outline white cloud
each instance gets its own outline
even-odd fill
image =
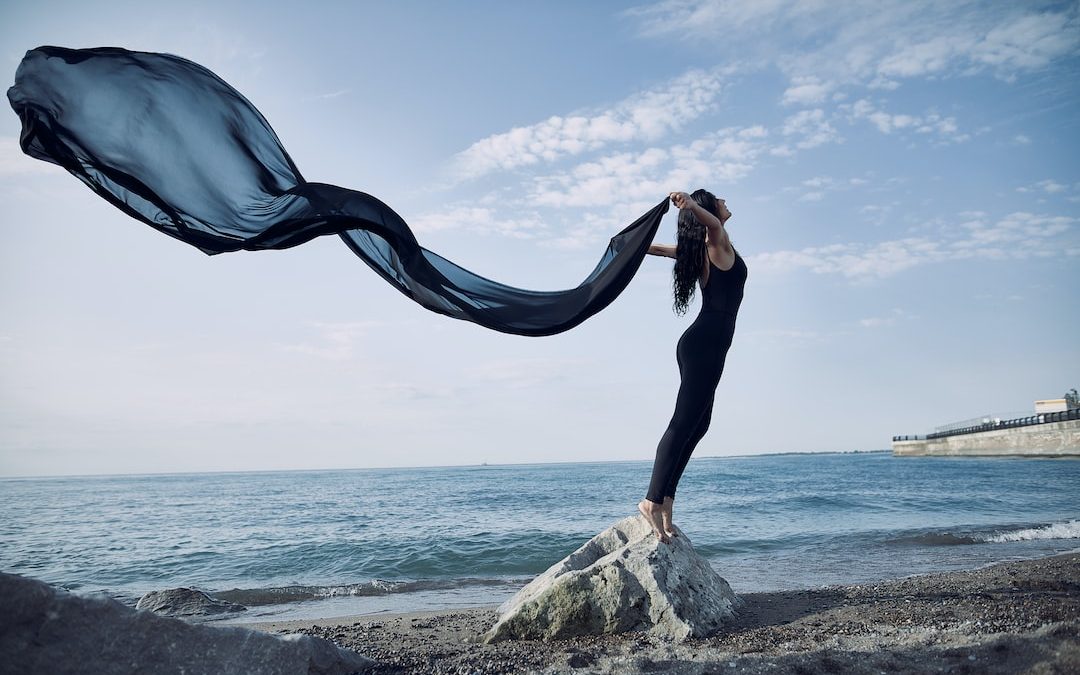
[[[930,241],[912,238],[870,245],[854,244],[836,244],[819,247],[810,247],[797,251],[781,251],[752,255],[752,267],[770,272],[787,271],[798,269],[806,269],[819,274],[837,274],[853,279],[884,278],[919,264],[920,258],[935,253],[936,245]]]
[[[559,208],[595,206],[599,203],[633,204],[636,211],[641,206],[654,204],[671,190],[732,182],[744,176],[752,170],[758,157],[767,150],[768,131],[759,126],[743,128],[731,128],[718,131],[684,145],[676,145],[669,149],[653,147],[638,153],[618,153],[580,164],[567,171],[537,178],[527,199],[529,205]]]
[[[841,180],[828,176],[816,176],[802,181],[801,185],[805,187],[816,188],[839,189],[846,186],[860,186],[869,182],[865,179],[859,178],[852,178],[845,180]]]
[[[840,109],[848,113],[851,120],[868,120],[882,133],[889,134],[895,131],[901,132],[911,130],[918,134],[932,135],[945,142],[962,142],[970,139],[970,134],[961,133],[954,117],[943,117],[935,112],[929,112],[921,116],[906,114],[891,114],[881,109],[867,99],[861,99],[851,104],[840,105]]]
[[[786,10],[795,11],[797,5],[809,3],[793,3],[787,0],[756,0],[752,2],[741,0],[664,0],[656,3],[628,10],[625,14],[639,19],[642,30],[645,34],[658,35],[689,31],[698,34],[713,34],[719,31],[721,26],[728,30],[768,20],[773,16]]]
[[[829,176],[822,175],[803,180],[798,186],[792,186],[784,188],[784,192],[802,192],[797,201],[804,202],[817,202],[823,200],[828,192],[844,191],[863,186],[869,183],[867,179],[855,177],[846,179],[839,179]]]
[[[957,65],[976,70],[981,66],[988,66],[1007,77],[1018,71],[1044,67],[1054,60],[1076,51],[1079,44],[1075,9],[1071,12],[1036,12],[1007,18],[987,30],[961,26],[943,27],[945,33],[909,45],[879,62],[878,73],[886,77],[914,77],[939,73]]]
[[[1019,134],[1013,137],[1013,142],[1018,145],[1028,145],[1031,143],[1031,139],[1027,136],[1023,134]]]
[[[895,89],[905,78],[962,76],[987,71],[1008,79],[1020,72],[1039,69],[1080,51],[1080,12],[1076,3],[1049,9],[1039,3],[987,3],[981,0],[887,0],[839,3],[817,0],[667,0],[627,12],[638,21],[642,34],[667,39],[674,37],[707,40],[716,45],[719,59],[733,56],[777,64],[792,79],[783,101],[811,105],[824,99],[825,90],[854,84],[879,89]]]
[[[1077,219],[1066,216],[1049,216],[1033,214],[1025,212],[1016,212],[1008,215],[996,224],[988,227],[997,230],[1003,230],[1011,234],[1004,237],[1005,240],[1020,243],[1021,245],[1033,243],[1037,240],[1047,239],[1067,232],[1075,226]]]
[[[1071,191],[1068,186],[1051,179],[1046,179],[1027,186],[1018,187],[1016,191],[1022,193],[1041,193],[1053,195],[1066,193]]]
[[[721,92],[727,70],[710,71],[692,70],[658,88],[635,95],[607,109],[592,113],[566,116],[553,116],[542,122],[493,135],[476,142],[455,157],[454,172],[461,178],[473,178],[490,172],[537,164],[600,149],[608,145],[636,141],[652,141],[680,128],[712,109]]]
[[[799,270],[807,270],[819,274],[836,274],[856,281],[885,278],[919,265],[966,259],[982,259],[997,260],[1056,256],[1076,248],[1077,218],[1016,212],[1007,215],[994,223],[979,217],[942,229],[937,238],[927,236],[903,238],[876,243],[846,243],[764,253],[751,257],[749,264],[757,270],[774,273]]]
[[[527,179],[524,198],[498,203],[519,213],[526,212],[529,216],[504,223],[484,201],[417,218],[417,231],[464,227],[521,236],[539,233],[538,243],[545,247],[570,250],[591,247],[610,238],[615,225],[623,225],[653,206],[672,190],[690,190],[703,186],[718,190],[752,172],[761,157],[768,153],[772,135],[763,125],[721,129],[686,143],[665,147],[649,147],[636,152],[621,152],[600,156],[563,170]],[[552,222],[552,214],[539,215],[544,209],[575,209],[573,229],[544,226]]]
[[[823,109],[807,109],[790,116],[784,121],[781,133],[785,136],[794,136],[798,139],[795,142],[797,148],[802,149],[813,148],[831,142],[839,140],[839,136],[835,129],[825,117]]]
[[[908,45],[884,58],[877,66],[877,73],[884,78],[904,78],[925,75],[942,71],[964,53],[970,53],[975,43],[975,38],[970,35],[940,35],[924,41]]]
[[[1017,70],[1041,68],[1064,55],[1075,53],[1080,43],[1080,25],[1077,20],[1077,6],[1075,2],[1070,8],[1063,12],[1032,13],[1003,22],[988,32],[972,50],[971,59],[1007,72]]]
[[[479,206],[458,205],[439,211],[419,215],[412,222],[411,228],[417,233],[429,233],[446,230],[457,229],[484,234],[497,234],[517,238],[525,239],[538,237],[545,232],[546,226],[538,214],[531,213],[511,219],[498,217],[494,208]]]
[[[796,104],[801,105],[813,105],[824,102],[832,89],[832,85],[821,81],[813,76],[795,76],[790,87],[784,92],[782,100],[783,104],[788,105]]]

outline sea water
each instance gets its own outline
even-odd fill
[[[0,479],[0,570],[41,579],[78,592],[103,592],[131,605],[148,590],[193,586],[250,608],[238,617],[245,621],[306,618],[496,604],[619,518],[634,514],[650,477],[649,461],[425,468]],[[1080,547],[1080,460],[1036,458],[894,457],[885,451],[864,453],[798,454],[692,459],[680,484],[675,521],[737,593],[864,582],[933,571],[974,568],[992,563],[1072,551]]]

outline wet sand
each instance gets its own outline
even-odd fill
[[[582,637],[558,642],[516,641],[487,645],[475,640],[495,622],[495,607],[449,611],[248,624],[261,630],[278,633],[303,633],[324,637],[379,661],[378,673],[834,673],[1080,673],[1080,552],[1032,560],[1002,563],[976,570],[930,574],[870,584],[740,595],[745,601],[736,618],[716,635],[677,644],[640,634]]]

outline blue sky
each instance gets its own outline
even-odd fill
[[[1080,271],[1079,3],[730,1],[650,3],[299,3],[266,9],[263,3],[7,3],[0,11],[0,54],[10,81],[25,50],[44,44],[172,52],[206,65],[246,95],[267,117],[306,178],[366,191],[385,200],[413,224],[423,245],[485,276],[536,290],[573,287],[591,270],[609,237],[672,191],[707,187],[729,201],[732,239],[749,264],[750,280],[709,433],[696,456],[887,448],[891,437],[990,412],[1023,411],[1080,383],[1080,329],[1075,291]],[[61,170],[20,155],[15,114],[0,121],[0,475],[30,475],[650,459],[675,404],[675,341],[691,320],[671,313],[670,261],[650,257],[627,291],[609,308],[569,333],[547,338],[510,337],[424,311],[382,282],[335,237],[285,251],[206,256],[125,216]],[[672,241],[674,213],[657,239]]]

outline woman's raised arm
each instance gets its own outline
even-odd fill
[[[706,228],[710,242],[718,242],[726,248],[730,247],[728,236],[721,220],[714,214],[705,209],[696,202],[686,192],[672,192],[669,196],[676,207],[680,209],[691,209],[694,215]]]
[[[648,250],[648,254],[659,256],[674,258],[676,257],[676,246],[668,244],[651,244]]]

